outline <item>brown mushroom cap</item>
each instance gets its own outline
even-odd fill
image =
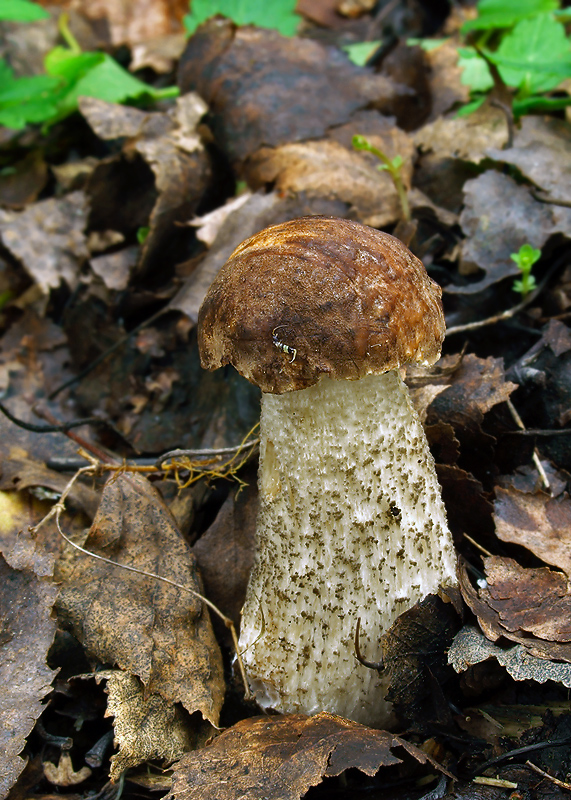
[[[358,379],[367,374],[379,374],[412,361],[431,364],[438,359],[445,330],[440,287],[429,278],[422,263],[395,237],[352,221],[332,217],[310,216],[271,226],[243,242],[233,252],[208,291],[199,313],[198,336],[202,367],[212,370],[229,363],[264,392],[279,394],[313,385],[325,374],[334,379]]]

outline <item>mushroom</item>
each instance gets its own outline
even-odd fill
[[[283,713],[328,711],[366,724],[382,724],[388,715],[383,678],[357,661],[354,642],[358,619],[361,627],[361,650],[377,656],[380,638],[401,613],[441,587],[455,585],[455,555],[433,461],[423,429],[398,369],[409,361],[430,365],[438,359],[445,330],[440,288],[429,278],[422,263],[395,237],[352,221],[313,215],[269,227],[243,242],[234,251],[208,291],[199,314],[198,337],[202,366],[212,370],[229,363],[262,390],[260,431],[259,502],[256,556],[243,609],[239,646],[251,687],[260,705]]]

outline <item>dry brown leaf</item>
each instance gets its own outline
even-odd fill
[[[231,491],[214,521],[192,548],[197,560],[207,595],[239,627],[241,610],[245,600],[247,583],[254,557],[256,537],[256,520],[258,505],[257,480],[255,470],[251,469],[240,475],[248,485],[238,491]],[[228,640],[229,633],[226,627],[213,620],[218,633]]]
[[[159,494],[145,478],[120,473],[111,478],[105,486],[100,506],[85,543],[86,548],[104,557],[159,575],[185,587],[188,591],[171,586],[154,578],[142,576],[74,552],[65,565],[60,562],[59,571],[63,586],[58,606],[60,614],[89,653],[105,663],[116,664],[141,679],[147,692],[160,694],[168,701],[181,703],[191,714],[199,710],[213,725],[217,724],[224,694],[224,684],[221,655],[213,634],[208,609],[191,592],[200,592],[194,557]]]
[[[391,81],[364,68],[353,65],[341,51],[307,38],[287,38],[273,31],[250,27],[235,28],[228,20],[214,19],[204,24],[190,40],[180,62],[179,83],[182,92],[195,91],[210,105],[212,129],[217,142],[233,163],[240,162],[263,146],[277,146],[290,142],[322,137],[329,127],[346,122],[354,112],[375,102],[377,107],[394,95],[395,90]]]
[[[571,500],[567,494],[554,498],[544,493],[528,494],[509,487],[505,489],[497,487],[494,518],[497,536],[503,541],[522,545],[532,552],[544,562],[564,571],[567,576],[571,579]]]
[[[569,641],[569,597],[566,593],[566,581],[562,579],[562,574],[553,572],[547,568],[537,569],[526,569],[521,567],[512,559],[493,557],[485,559],[486,571],[490,570],[491,583],[475,589],[470,582],[465,565],[461,563],[459,571],[459,583],[464,600],[477,617],[479,625],[488,639],[496,641],[502,637],[523,645],[528,652],[540,658],[571,662],[571,645]],[[558,641],[539,638],[536,633],[558,634]],[[497,580],[498,586],[494,588],[493,580]]]
[[[349,206],[351,217],[373,227],[383,228],[402,218],[402,210],[397,191],[387,171],[376,169],[381,164],[373,154],[365,152],[356,152],[352,146],[352,136],[356,134],[364,135],[373,145],[385,153],[391,159],[398,155],[404,160],[401,173],[405,186],[409,186],[412,175],[413,145],[407,134],[374,112],[361,112],[348,124],[338,127],[325,139],[285,144],[277,148],[263,147],[248,160],[246,167],[248,182],[255,190],[273,182],[277,191],[283,193],[305,193],[309,196],[318,196],[338,199]]]
[[[112,781],[118,780],[124,770],[131,768],[152,759],[158,759],[168,764],[179,758],[192,747],[192,734],[188,720],[180,708],[156,694],[147,695],[142,684],[138,678],[118,670],[102,670],[94,675],[97,682],[105,679],[108,698],[108,706],[106,716],[114,716],[113,724],[116,744],[118,751],[111,759],[110,777]]]
[[[25,766],[25,760],[19,756],[25,746],[25,741],[44,709],[43,700],[51,689],[50,684],[57,673],[47,666],[46,657],[53,640],[57,623],[51,617],[51,609],[57,594],[57,587],[52,583],[39,580],[32,572],[12,570],[0,555],[0,679],[2,690],[0,697],[0,796],[4,798]]]
[[[70,754],[66,751],[62,751],[57,765],[47,761],[43,763],[44,774],[45,778],[53,784],[60,787],[67,787],[77,785],[81,783],[91,776],[92,771],[89,767],[85,766],[76,771],[73,766]]]
[[[80,98],[79,108],[97,135],[104,139],[127,137],[123,155],[107,161],[91,176],[89,185],[94,207],[102,206],[108,217],[98,218],[95,227],[110,228],[117,227],[117,220],[113,220],[118,205],[125,204],[125,196],[109,204],[107,172],[115,165],[118,169],[123,158],[132,159],[137,152],[153,173],[155,186],[147,192],[149,208],[145,209],[143,224],[150,230],[143,244],[139,261],[139,271],[146,272],[159,262],[163,264],[166,246],[173,254],[183,239],[188,238],[188,232],[176,224],[188,219],[195,211],[211,179],[210,162],[196,129],[207,108],[203,100],[194,93],[178,98],[170,113],[146,112],[91,98]],[[141,184],[136,189],[141,193]]]
[[[83,192],[78,191],[61,198],[52,198],[29,205],[26,210],[19,213],[0,209],[0,238],[3,244],[22,264],[26,271],[45,294],[65,283],[72,288],[76,287],[81,267],[88,255],[84,231],[87,221],[88,208],[87,199]]]
[[[486,105],[467,117],[440,117],[424,126],[414,133],[414,143],[422,152],[431,152],[440,159],[453,158],[478,163],[486,157],[487,150],[493,145],[500,150],[507,140],[508,134],[505,116],[500,110]]]
[[[516,166],[525,177],[557,199],[571,201],[571,124],[555,118],[529,115],[522,117],[520,126],[515,133],[513,147],[503,150],[496,148],[487,149],[487,154],[495,160]]]
[[[462,70],[458,65],[458,54],[457,43],[452,39],[447,39],[437,47],[430,49],[425,55],[430,67],[428,71],[432,104],[430,120],[434,121],[438,120],[455,105],[468,102],[470,98],[470,91],[469,87],[461,83]]]
[[[266,800],[298,800],[312,786],[319,784],[324,777],[335,776],[350,768],[356,768],[372,777],[381,767],[399,765],[403,760],[392,751],[401,750],[400,756],[411,756],[423,765],[430,759],[417,748],[400,738],[384,731],[375,730],[330,714],[320,713],[312,717],[293,715],[244,719],[220,735],[207,747],[184,756],[175,768],[171,798],[177,800],[220,800],[222,793],[225,800],[262,797]]]
[[[547,205],[534,199],[530,189],[517,183],[510,177],[494,170],[488,170],[478,177],[466,182],[464,189],[465,197],[465,206],[460,218],[460,223],[467,238],[463,244],[459,273],[466,275],[481,269],[484,273],[480,280],[462,286],[448,286],[447,291],[451,293],[472,294],[478,292],[503,279],[519,274],[519,269],[510,256],[526,242],[540,250],[553,233],[566,233],[571,227],[571,209]]]

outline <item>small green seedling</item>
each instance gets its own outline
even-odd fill
[[[376,156],[382,163],[376,166],[379,171],[388,170],[399,196],[404,218],[407,222],[411,220],[411,217],[407,194],[402,178],[402,171],[403,159],[399,154],[390,160],[383,151],[373,146],[363,135],[354,135],[352,139],[352,145],[355,150],[369,152]]]
[[[0,59],[0,125],[16,130],[22,129],[29,123],[42,124],[47,127],[77,111],[79,97],[86,96],[117,103],[136,101],[142,103],[178,96],[178,89],[174,86],[157,89],[140,81],[124,69],[108,54],[101,52],[83,52],[69,29],[67,13],[59,16],[59,32],[66,46],[57,46],[46,55],[44,63],[46,74],[22,77],[16,77],[5,59]],[[44,9],[30,2],[0,0],[0,19],[16,19],[30,22],[45,16]]]
[[[531,273],[533,265],[538,261],[541,256],[541,250],[533,248],[530,244],[523,244],[517,254],[513,252],[509,257],[517,264],[522,276],[521,280],[516,280],[513,285],[513,290],[518,293],[524,298],[537,287],[535,278]]]

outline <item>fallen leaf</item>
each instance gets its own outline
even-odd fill
[[[352,135],[357,134],[363,135],[389,158],[401,157],[403,162],[400,174],[406,187],[411,182],[413,149],[411,139],[401,130],[375,112],[358,112],[350,123],[335,128],[326,139],[289,143],[276,148],[263,147],[247,160],[246,173],[249,185],[256,190],[272,183],[277,191],[283,194],[305,192],[309,197],[316,196],[338,199],[349,207],[351,217],[369,226],[383,228],[397,221],[403,214],[397,190],[387,171],[377,169],[380,163],[372,153],[356,152],[352,146]]]
[[[111,757],[110,780],[117,781],[125,770],[153,759],[158,759],[169,764],[191,749],[192,735],[189,722],[180,708],[167,701],[158,694],[147,694],[143,685],[137,677],[118,670],[101,670],[94,675],[97,682],[106,681],[106,691],[108,695],[108,705],[106,716],[113,716],[115,743],[119,751]]]
[[[34,574],[26,570],[18,571],[12,570],[0,555],[0,681],[3,689],[0,698],[0,796],[5,797],[27,762],[19,755],[25,746],[25,741],[44,709],[43,700],[51,690],[50,684],[57,673],[47,666],[46,657],[53,640],[57,624],[51,617],[51,611],[58,589],[53,583],[39,580]]]
[[[213,634],[208,610],[192,592],[200,592],[194,557],[158,493],[145,478],[120,473],[106,483],[99,509],[84,545],[89,550],[114,561],[153,573],[181,585],[180,589],[153,578],[133,573],[82,554],[70,554],[68,563],[59,562],[59,577],[63,584],[58,606],[60,616],[89,653],[104,663],[117,664],[122,669],[139,677],[148,693],[157,693],[170,702],[179,702],[191,713],[198,711],[213,724],[217,725],[224,692],[224,682],[220,652]]]
[[[547,568],[531,569],[522,568],[513,559],[497,557],[484,558],[486,574],[490,570],[490,580],[476,590],[469,581],[465,565],[461,562],[459,570],[459,585],[465,602],[477,617],[480,627],[487,638],[494,642],[503,637],[522,645],[532,655],[545,659],[571,662],[571,648],[569,632],[569,606],[571,601],[567,592],[567,582],[560,573],[553,572]],[[540,638],[542,634],[557,635],[557,640]]]
[[[55,785],[61,787],[67,787],[77,785],[81,783],[91,776],[92,771],[88,766],[84,766],[75,772],[70,755],[67,751],[62,751],[57,766],[51,762],[48,761],[43,764],[44,775],[46,779]]]
[[[216,141],[233,163],[242,161],[263,146],[274,146],[323,136],[329,127],[347,122],[352,113],[375,102],[377,108],[394,95],[395,90],[391,81],[366,69],[352,64],[342,51],[307,38],[287,38],[273,31],[251,27],[236,28],[227,20],[214,19],[202,25],[190,40],[180,62],[179,83],[182,92],[195,91],[209,104],[211,125]]]
[[[208,597],[239,627],[240,613],[245,600],[247,583],[254,557],[256,537],[256,520],[258,505],[257,480],[255,469],[250,469],[240,475],[248,486],[230,492],[214,521],[193,546],[192,550],[196,557]],[[218,633],[229,641],[229,633],[225,625],[214,619],[213,624]]]
[[[484,274],[478,280],[463,285],[447,286],[446,292],[460,294],[474,294],[507,277],[519,275],[519,269],[510,257],[511,253],[518,252],[522,244],[528,243],[540,250],[553,233],[567,233],[571,227],[571,209],[548,205],[535,200],[529,188],[519,184],[508,176],[494,170],[488,170],[477,178],[466,182],[464,189],[465,197],[465,206],[460,218],[460,223],[466,236],[462,250],[462,257],[459,270],[461,275],[468,275],[481,270]]]
[[[571,201],[571,126],[568,122],[554,118],[529,115],[522,117],[519,128],[515,132],[513,147],[507,149],[489,148],[486,153],[496,161],[514,165],[527,178],[554,198],[566,201]]]
[[[571,578],[571,500],[567,494],[554,498],[542,492],[532,494],[522,492],[512,488],[503,489],[497,486],[494,517],[497,537],[503,541],[522,545],[532,552],[544,562],[562,570]]]
[[[482,662],[492,657],[498,661],[515,680],[533,680],[539,683],[544,683],[549,680],[571,688],[571,664],[557,662],[533,656],[521,645],[503,648],[491,642],[479,631],[471,626],[465,626],[456,636],[448,652],[448,658],[449,662],[457,672],[463,672],[471,666]]]
[[[397,715],[418,725],[421,720],[437,720],[442,710],[439,706],[440,697],[435,697],[435,684],[439,687],[447,680],[446,652],[460,625],[460,619],[452,603],[444,601],[435,595],[428,595],[425,599],[400,615],[382,638],[382,651],[385,674],[388,680],[387,701],[395,704]]]
[[[22,264],[30,276],[46,295],[63,282],[73,289],[77,284],[80,269],[88,256],[84,231],[87,221],[88,208],[87,199],[83,192],[77,191],[62,198],[50,198],[30,205],[22,212],[0,210],[0,238],[3,244]]]
[[[205,748],[185,755],[175,767],[172,792],[168,797],[174,800],[219,800],[222,792],[225,800],[263,797],[267,800],[298,800],[312,786],[319,784],[324,777],[335,776],[350,768],[357,768],[371,777],[382,767],[402,764],[402,758],[393,753],[393,748],[423,764],[430,763],[428,756],[404,740],[384,731],[375,730],[327,713],[320,713],[312,717],[293,715],[274,717],[256,717],[243,720],[224,732]]]

